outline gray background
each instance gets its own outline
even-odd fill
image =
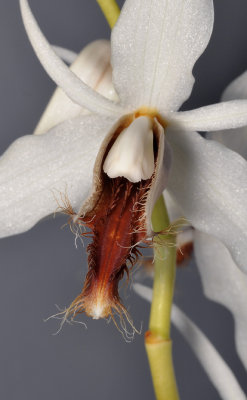
[[[86,269],[85,250],[81,247],[75,250],[73,237],[68,229],[60,229],[65,220],[57,219],[43,221],[27,233],[1,240],[0,297],[1,318],[0,341],[0,398],[6,400],[51,399],[55,400],[80,399],[122,400],[131,399],[153,400],[154,396],[143,344],[143,334],[135,337],[134,343],[126,344],[112,323],[108,324],[104,321],[93,321],[83,317],[88,326],[87,330],[80,326],[65,326],[59,335],[53,336],[59,325],[55,319],[44,323],[43,319],[56,312],[55,305],[67,306],[81,290],[83,275]],[[2,153],[17,136],[31,133],[54,87],[34,55],[23,29],[17,0],[0,0],[0,86],[1,106],[0,110],[1,126],[0,148]],[[218,101],[223,88],[247,67],[247,28],[246,24],[247,0],[215,0],[215,27],[212,39],[206,51],[197,64],[194,71],[198,79],[191,98],[183,107],[190,108]],[[78,51],[94,38],[109,37],[109,29],[94,0],[29,0],[43,30],[51,42]],[[225,308],[203,299],[200,280],[193,262],[189,267],[178,271],[175,298],[176,302],[189,314],[208,335],[234,370],[243,387],[247,391],[246,375],[234,349],[232,316]],[[173,329],[175,367],[182,400],[192,399],[215,400],[219,397],[181,336]],[[125,301],[137,326],[143,323],[143,332],[147,329],[149,305],[129,290]]]

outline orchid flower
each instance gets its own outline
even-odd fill
[[[151,215],[154,204],[166,186],[170,173],[169,190],[181,207],[185,216],[193,226],[208,234],[214,234],[226,245],[235,261],[242,269],[246,269],[246,182],[247,172],[246,163],[241,157],[217,143],[202,138],[196,131],[228,129],[247,125],[247,100],[235,100],[184,112],[177,111],[192,91],[194,80],[192,73],[193,66],[208,44],[213,26],[213,2],[209,0],[154,0],[126,0],[119,19],[112,33],[111,46],[105,53],[111,55],[112,74],[114,90],[112,100],[92,89],[66,66],[49,44],[40,30],[26,0],[20,0],[23,22],[32,45],[45,70],[70,99],[74,103],[73,116],[56,125],[61,116],[47,123],[46,132],[41,135],[24,136],[16,141],[2,156],[0,167],[2,179],[1,192],[1,236],[6,236],[27,230],[42,218],[53,213],[57,209],[58,193],[65,193],[60,209],[69,215],[72,227],[80,232],[86,227],[90,229],[92,241],[88,248],[89,258],[89,270],[83,290],[67,311],[65,315],[72,315],[84,311],[94,318],[110,316],[115,311],[126,314],[118,296],[118,282],[139,255],[138,244],[153,238],[157,232],[152,232]],[[80,112],[86,108],[89,113]],[[62,108],[56,111],[63,114]]]

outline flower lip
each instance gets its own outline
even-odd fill
[[[86,235],[90,234],[92,241],[87,248],[89,269],[82,292],[66,311],[66,316],[73,318],[76,314],[84,312],[95,319],[111,316],[114,321],[114,311],[120,314],[120,318],[126,317],[130,321],[128,314],[121,302],[118,292],[118,285],[125,272],[129,276],[129,271],[135,263],[140,254],[138,245],[148,237],[152,237],[151,214],[154,203],[163,191],[165,183],[163,158],[164,154],[164,129],[155,118],[151,122],[149,117],[148,122],[152,124],[154,140],[153,147],[155,166],[152,176],[148,179],[133,183],[123,177],[111,178],[103,171],[103,166],[109,151],[118,137],[125,128],[130,126],[135,119],[133,114],[124,117],[115,125],[103,142],[97,157],[94,169],[94,183],[92,193],[82,206],[77,216],[71,214],[71,220],[79,227],[86,226],[91,231],[81,234]]]

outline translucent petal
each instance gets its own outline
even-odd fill
[[[246,126],[237,129],[229,130],[223,130],[215,132],[211,132],[207,134],[207,137],[218,141],[226,146],[231,149],[237,152],[241,155],[247,160],[247,127]],[[225,90],[222,96],[222,101],[227,101],[237,99],[247,99],[247,71],[237,78],[232,82],[230,84]]]
[[[246,396],[239,385],[233,373],[229,367],[213,345],[206,336],[196,325],[180,308],[173,304],[172,309],[171,318],[172,322],[186,340],[200,362],[208,376],[223,400],[245,400]],[[151,302],[152,300],[152,289],[140,284],[134,284],[133,286],[135,291],[142,297]]]
[[[82,107],[86,108],[92,112],[108,116],[121,114],[123,111],[117,104],[112,102],[100,95],[90,88],[76,76],[60,58],[56,54],[45,38],[37,24],[36,20],[32,14],[29,6],[27,0],[20,0],[21,11],[23,20],[28,36],[38,58],[46,71],[59,87],[61,87],[71,100]]]
[[[247,370],[247,315],[246,311],[247,297],[247,277],[237,267],[225,246],[216,238],[196,231],[194,244],[195,248],[195,254],[199,270],[201,275],[204,291],[207,297],[225,306],[232,312],[235,322],[236,335],[235,336],[237,352]]]
[[[247,272],[247,249],[246,245],[247,239],[247,162],[236,153],[214,141],[204,139],[196,132],[177,131],[167,130],[167,138],[173,150],[173,160],[168,187],[170,192],[182,209],[185,216],[194,227],[206,233],[211,234],[219,238],[227,246],[236,262],[243,270]]]
[[[211,35],[213,24],[213,1],[207,0],[127,0],[124,5],[119,19],[112,33],[112,58],[114,85],[123,103],[132,107],[147,106],[155,107],[163,111],[177,110],[180,106],[190,95],[194,82],[192,71],[194,64],[207,45]]]
[[[236,128],[247,125],[247,100],[233,100],[203,107],[189,111],[180,112],[174,113],[169,116],[171,124],[176,125],[180,128],[186,130],[207,131]]]
[[[73,207],[78,208],[87,195],[92,183],[93,165],[102,140],[114,122],[114,120],[90,115],[69,120],[57,126],[44,135],[35,135],[25,136],[15,141],[3,155],[0,159],[0,236],[2,237],[26,231],[42,218],[55,212],[58,206],[58,201],[63,206],[61,196],[67,195]]]
[[[238,99],[247,99],[247,72],[245,72],[242,74],[229,84],[225,90],[224,91],[222,97],[222,101],[228,101]]]
[[[71,64],[74,62],[78,55],[78,54],[71,50],[60,46],[53,45],[52,47],[53,49],[60,58],[68,64],[70,65]]]
[[[82,50],[70,68],[77,76],[96,91],[112,100],[116,100],[117,98],[112,83],[112,70],[110,64],[110,45],[109,41],[103,40],[99,40],[91,43]],[[84,115],[90,112],[77,104],[76,104],[66,95],[62,89],[57,88],[54,93],[49,102],[35,130],[34,134],[41,134],[67,119],[72,118],[80,114]]]

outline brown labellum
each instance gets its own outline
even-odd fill
[[[94,318],[105,317],[112,314],[112,308],[120,312],[123,309],[119,299],[118,290],[118,286],[119,280],[123,277],[124,272],[129,273],[129,267],[133,266],[139,254],[138,245],[146,236],[146,229],[142,219],[143,209],[143,202],[149,188],[151,180],[137,183],[132,183],[124,178],[119,178],[111,179],[105,176],[104,190],[95,208],[82,221],[91,229],[92,237],[92,242],[88,247],[88,262],[89,268],[82,293],[79,297],[83,299],[83,304],[85,312]]]
[[[153,124],[155,168],[152,178],[135,183],[129,181],[123,177],[111,179],[103,172],[102,168],[105,158],[115,139],[122,130],[132,122],[134,116],[128,116],[118,123],[109,134],[104,141],[95,163],[93,188],[90,196],[82,206],[77,216],[68,207],[66,212],[71,215],[71,220],[80,227],[86,227],[87,231],[81,235],[90,235],[92,241],[87,247],[88,259],[88,271],[82,292],[65,312],[65,316],[73,318],[76,314],[84,312],[95,319],[111,316],[114,320],[114,310],[122,317],[124,314],[131,324],[126,310],[120,300],[118,292],[118,285],[125,272],[129,276],[129,270],[135,263],[140,253],[140,243],[153,234],[151,226],[151,214],[153,206],[163,189],[166,182],[166,171],[163,163],[164,149],[164,131],[160,124],[155,120]]]

